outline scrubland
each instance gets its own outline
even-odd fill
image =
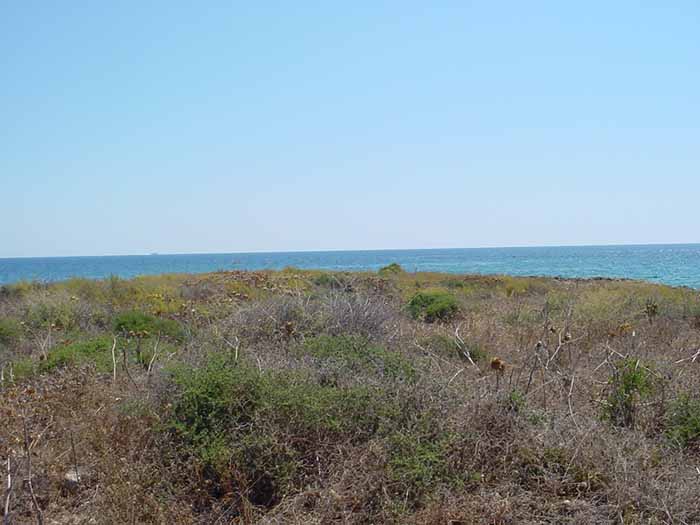
[[[0,502],[6,523],[320,524],[331,523],[454,524],[692,524],[700,521],[700,292],[633,281],[551,279],[409,273],[392,264],[377,273],[303,271],[291,268],[276,272],[224,272],[96,281],[77,279],[54,284],[22,283],[0,288]]]

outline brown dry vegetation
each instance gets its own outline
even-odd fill
[[[221,272],[198,276],[176,275],[95,281],[77,279],[52,285],[20,284],[0,288],[0,460],[3,488],[0,502],[8,523],[299,523],[505,524],[526,523],[700,523],[700,296],[698,291],[627,281],[462,276],[405,272],[393,267],[379,273],[332,273],[289,269],[279,272]]]

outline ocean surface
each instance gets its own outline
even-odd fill
[[[639,279],[679,286],[700,288],[700,244],[682,245],[637,245],[615,246],[547,247],[351,251],[203,254],[27,258],[0,258],[0,285],[24,280],[55,281],[73,277],[104,278],[113,275],[128,277],[147,274],[208,272],[220,270],[239,270],[278,269],[290,267],[337,270],[374,270],[393,262],[398,262],[408,271],[432,271],[453,273],[561,276],[566,277],[609,277]]]

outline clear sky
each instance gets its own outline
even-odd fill
[[[0,4],[0,257],[103,254],[211,252],[677,242],[700,242],[700,3],[693,1],[563,1],[348,2],[122,1],[116,2],[7,0]]]

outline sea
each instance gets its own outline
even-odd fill
[[[52,282],[77,277],[96,279],[105,278],[113,275],[126,278],[142,275],[169,273],[199,273],[223,270],[250,270],[296,268],[355,271],[375,271],[389,263],[398,263],[407,271],[427,271],[460,274],[503,274],[517,276],[555,276],[575,278],[605,277],[635,279],[700,289],[700,244],[675,244],[671,245],[631,245],[439,249],[290,252],[195,254],[161,254],[113,256],[46,257],[0,258],[0,285],[24,281]]]

